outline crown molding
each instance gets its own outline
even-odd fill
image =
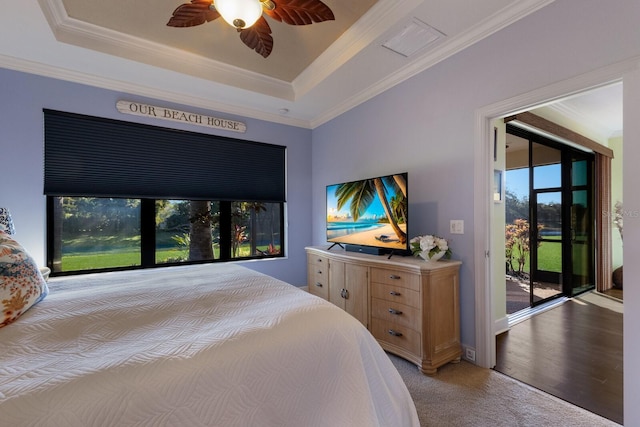
[[[406,16],[405,10],[412,10],[421,4],[423,0],[379,0],[376,4],[355,23],[335,42],[328,48],[293,81],[294,90],[297,98],[302,97],[345,64],[365,48],[370,45],[386,31]]]
[[[208,80],[215,75],[215,82],[289,101],[295,100],[293,84],[287,82],[187,52],[91,24],[69,17],[61,0],[38,0],[47,21],[58,41],[174,71]]]
[[[485,19],[473,27],[457,36],[445,40],[434,49],[425,53],[418,59],[407,65],[386,78],[381,80],[341,103],[334,108],[312,121],[312,127],[316,127],[336,117],[354,107],[399,84],[476,43],[524,17],[551,3],[556,0],[523,0],[509,6]]]
[[[248,71],[192,54],[86,23],[69,17],[61,0],[37,0],[57,40],[142,63],[212,81],[211,76],[216,75],[216,83],[288,101],[300,100],[367,46],[375,43],[377,36],[401,20],[399,10],[416,7],[422,0],[399,0],[391,4],[392,0],[379,0],[359,21],[291,83]],[[127,84],[103,77],[64,70],[58,67],[23,63],[19,67],[28,69],[33,73],[115,90],[125,90],[132,93],[182,104],[199,106],[217,111],[313,129],[455,54],[529,14],[553,2],[555,0],[521,0],[484,20],[466,32],[446,40],[411,63],[352,96],[312,117],[301,119],[279,114],[264,113],[257,108],[249,108],[221,103],[153,88]]]
[[[0,68],[8,69],[55,79],[129,94],[187,106],[200,108],[214,112],[229,114],[239,117],[250,118],[297,127],[309,129],[311,125],[309,121],[278,114],[270,113],[258,109],[218,102],[189,94],[170,92],[163,88],[145,86],[138,83],[129,83],[54,66],[3,55],[0,55]]]

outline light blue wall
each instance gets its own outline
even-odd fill
[[[640,56],[640,26],[636,23],[640,13],[640,1],[603,2],[598,0],[559,0],[448,59],[325,124],[313,131],[313,244],[324,244],[324,192],[327,184],[402,171],[409,172],[409,235],[435,233],[450,239],[455,258],[463,261],[461,272],[461,338],[464,345],[475,346],[475,287],[473,246],[474,222],[474,186],[475,112],[481,108],[626,59]],[[451,219],[464,219],[465,235],[450,235],[448,225]],[[476,259],[483,260],[483,254],[476,254]]]
[[[45,198],[43,194],[43,108],[148,124],[287,146],[288,188],[288,258],[245,263],[248,267],[271,275],[296,285],[304,285],[306,281],[306,262],[304,247],[310,243],[311,235],[309,224],[311,200],[310,192],[311,184],[311,130],[228,115],[159,101],[23,73],[0,69],[0,206],[9,208],[15,223],[17,240],[21,242],[40,264],[44,266],[45,254]],[[120,114],[115,108],[116,102],[121,99],[129,100],[244,121],[247,126],[247,133],[240,134],[191,125]],[[240,159],[237,167],[243,167]]]

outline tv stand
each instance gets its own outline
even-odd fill
[[[340,250],[328,251],[325,247],[305,247],[307,255],[308,291],[344,309],[367,327],[385,350],[411,361],[425,374],[434,375],[438,368],[446,363],[459,361],[462,354],[460,338],[459,287],[459,269],[462,262],[452,260],[429,262],[413,257],[398,257],[391,260],[370,254]]]
[[[404,256],[408,256],[412,255],[411,251],[406,250],[402,250],[392,249],[387,258],[388,259],[392,259],[390,258],[394,255]]]
[[[341,243],[336,243],[338,242],[334,243],[326,250],[329,250],[333,248],[333,247],[337,245],[338,246],[343,249],[344,249],[344,248]]]
[[[406,256],[406,251],[403,251],[399,252],[395,249],[391,249],[391,252],[389,252],[389,257],[388,255],[387,259],[391,259],[391,257],[395,255],[399,255]]]

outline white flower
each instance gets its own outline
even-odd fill
[[[436,238],[435,241],[436,241],[435,245],[441,250],[439,251],[444,251],[448,250],[448,245],[447,241],[443,238]]]
[[[436,246],[434,237],[429,235],[425,236],[423,236],[420,240],[420,248],[424,251],[429,251],[435,247]]]
[[[451,253],[447,240],[439,236],[427,235],[422,235],[410,239],[412,253],[416,256],[421,256],[424,258],[431,258],[435,253],[444,252],[446,257],[450,257]]]

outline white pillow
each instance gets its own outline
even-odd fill
[[[48,293],[48,286],[34,260],[19,243],[14,240],[7,234],[0,231],[0,310],[2,310],[2,317],[0,317],[0,328],[10,324],[31,307],[46,297]]]

